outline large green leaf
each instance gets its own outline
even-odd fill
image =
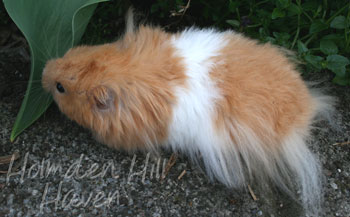
[[[322,20],[315,20],[317,21],[313,21],[313,23],[311,25],[309,30],[310,34],[315,33],[321,32],[322,31],[328,28],[328,25]]]
[[[344,77],[346,76],[346,66],[350,64],[350,63],[349,59],[343,56],[339,55],[328,55],[326,61],[327,59],[327,68],[331,70],[337,74],[337,76]]]
[[[319,56],[315,56],[310,54],[307,54],[304,58],[306,61],[316,68],[320,70],[321,68],[322,70],[322,64],[323,58]]]
[[[271,17],[272,19],[281,18],[285,17],[285,11],[279,8],[274,8],[273,13],[272,11]]]
[[[96,7],[97,3],[106,1],[108,0],[3,0],[6,10],[10,16],[24,35],[28,42],[31,54],[31,70],[30,77],[26,93],[19,112],[16,119],[11,135],[11,141],[36,120],[44,113],[52,101],[51,96],[43,91],[40,80],[43,68],[47,60],[61,56],[70,48],[79,42]]]
[[[325,54],[331,55],[332,54],[337,54],[338,52],[338,48],[336,44],[331,40],[322,39],[320,42],[320,50]]]
[[[334,18],[330,24],[331,27],[337,29],[345,29],[347,24],[346,19],[344,16],[338,16]]]

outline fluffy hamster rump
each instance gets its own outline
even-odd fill
[[[129,149],[155,149],[159,146],[172,148],[187,154],[192,158],[201,158],[209,175],[217,179],[229,187],[244,187],[252,178],[260,181],[271,180],[288,192],[293,180],[297,182],[304,207],[310,214],[318,211],[321,198],[320,166],[313,154],[308,149],[305,141],[309,134],[310,124],[318,112],[328,106],[323,97],[312,96],[295,68],[280,50],[269,44],[260,45],[256,42],[231,31],[219,32],[213,29],[199,29],[191,28],[176,34],[169,34],[158,28],[141,26],[135,31],[129,22],[128,30],[122,39],[114,43],[95,46],[82,46],[70,49],[62,58],[49,61],[44,69],[42,81],[44,89],[51,92],[61,111],[79,124],[92,130],[98,140],[111,147]]]

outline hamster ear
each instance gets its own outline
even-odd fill
[[[102,86],[98,86],[92,89],[88,92],[88,96],[90,103],[98,109],[101,110],[109,110],[114,108],[114,104],[115,96],[114,91],[109,88],[105,86],[101,85]]]

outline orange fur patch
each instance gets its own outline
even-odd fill
[[[211,77],[221,92],[222,98],[217,104],[217,111],[216,124],[219,130],[227,126],[235,120],[250,127],[257,136],[263,140],[265,144],[272,145],[280,144],[283,138],[294,129],[301,128],[307,130],[314,113],[311,97],[299,74],[281,51],[269,44],[262,45],[258,45],[257,42],[238,35],[227,35],[229,42],[227,46],[220,51],[220,55],[213,59],[217,63],[211,72]],[[234,135],[230,137],[235,141]]]

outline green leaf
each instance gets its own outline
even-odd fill
[[[336,75],[333,80],[334,83],[345,86],[346,85],[350,85],[350,76],[347,76],[343,77]]]
[[[320,13],[321,13],[322,9],[322,5],[318,5],[317,10],[315,11],[313,11],[313,15],[314,19],[316,16],[317,18]]]
[[[299,40],[297,41],[298,51],[300,53],[304,53],[308,51],[308,49],[306,45]]]
[[[274,8],[274,9],[271,16],[272,19],[280,18],[285,17],[285,11],[281,10],[283,9],[278,8]]]
[[[317,0],[307,0],[309,1],[304,1],[306,2],[301,5],[301,6],[304,11],[314,11],[316,7],[317,8],[319,4],[319,1]]]
[[[226,20],[226,23],[230,24],[231,26],[238,27],[240,26],[240,22],[237,20]]]
[[[268,36],[265,38],[266,42],[271,42],[269,43],[275,44],[276,43],[276,39],[272,37]]]
[[[297,5],[293,3],[291,3],[287,9],[289,13],[289,16],[292,16],[301,14],[302,11],[301,10],[298,5]]]
[[[273,32],[273,34],[276,38],[277,39],[282,41],[286,41],[291,38],[290,34],[289,34],[285,32]]]
[[[318,69],[322,69],[322,64],[323,58],[319,56],[316,56],[309,54],[304,57],[307,62],[313,66]]]
[[[336,64],[334,66],[338,67],[339,66],[344,66],[344,67],[350,64],[350,63],[349,59],[343,56],[339,55],[335,54],[337,55],[331,55],[327,57],[328,65],[329,67],[331,63],[332,64]]]
[[[336,44],[333,41],[324,39],[322,41],[321,39],[320,46],[320,50],[325,54],[329,55],[333,54],[337,54],[338,52],[338,48]]]
[[[22,32],[27,40],[30,48],[31,56],[31,71],[26,93],[19,112],[16,119],[11,135],[11,142],[25,129],[41,116],[46,110],[52,101],[51,96],[42,89],[40,81],[43,67],[47,61],[52,58],[56,58],[61,56],[70,48],[78,43],[96,7],[96,3],[107,1],[107,0],[38,0],[4,0],[4,4],[7,11],[11,18]]]
[[[346,18],[343,16],[338,16],[334,18],[330,24],[330,27],[337,29],[345,29],[346,25]]]
[[[344,40],[344,35],[342,34],[329,34],[327,35],[321,38],[323,39],[320,40],[330,40],[338,42],[341,40]]]
[[[151,7],[150,11],[151,13],[152,14],[158,11],[159,9],[159,5],[157,4],[153,4]]]
[[[314,33],[320,32],[328,28],[328,26],[324,21],[320,20],[317,20],[313,22],[310,27],[309,31],[311,34]]]
[[[327,60],[327,68],[336,73],[338,75],[336,76],[344,77],[346,74],[346,66],[350,64],[350,63],[349,59],[343,56],[334,54],[336,55],[329,55],[326,60]]]
[[[277,2],[277,6],[280,8],[284,9],[288,7],[290,4],[291,3],[290,0],[278,0]]]
[[[346,74],[346,69],[345,67],[341,67],[335,68],[337,67],[331,67],[327,66],[328,70],[329,69],[337,75],[337,76],[342,77]]]
[[[238,8],[238,2],[236,1],[230,1],[229,4],[229,10],[231,13],[235,13],[236,11],[237,6]]]
[[[280,32],[282,33],[277,32],[273,32],[273,35],[276,39],[276,43],[279,45],[286,47],[288,47],[290,42],[289,40],[291,36],[291,35],[285,32]]]

